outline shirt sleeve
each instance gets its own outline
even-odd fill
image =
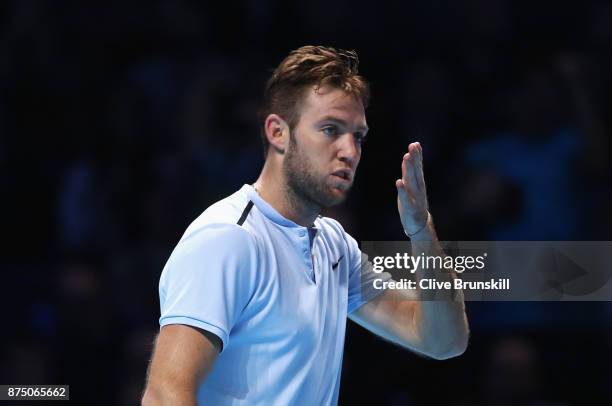
[[[179,243],[171,255],[162,273],[159,288],[161,312],[160,326],[172,324],[183,324],[193,326],[215,334],[222,341],[224,349],[228,345],[231,329],[235,325],[255,290],[257,255],[255,244],[249,232],[234,224],[211,224],[196,232]]]
[[[349,272],[348,301],[348,315],[366,303],[383,293],[385,289],[376,289],[373,282],[377,279],[383,281],[387,281],[392,278],[388,272],[378,273],[374,272],[371,261],[369,261],[368,256],[360,250],[356,241],[351,236],[347,234],[347,238],[349,253],[349,264],[350,268]]]

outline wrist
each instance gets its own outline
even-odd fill
[[[435,238],[435,234],[433,226],[433,222],[431,214],[427,211],[427,218],[424,225],[414,232],[409,234],[405,229],[404,231],[407,237],[414,241],[431,241]]]

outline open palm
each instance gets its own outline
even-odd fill
[[[426,190],[423,169],[423,159],[422,148],[419,142],[415,142],[408,145],[408,151],[403,157],[401,166],[402,172],[402,178],[395,181],[398,194],[397,201],[399,214],[404,230],[407,235],[413,235],[423,229],[427,223],[429,214]]]

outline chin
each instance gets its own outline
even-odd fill
[[[338,205],[344,202],[347,198],[350,187],[346,189],[342,189],[335,187],[330,187],[330,190],[324,200],[325,204],[322,206],[326,207],[330,207]]]

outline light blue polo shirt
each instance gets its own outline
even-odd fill
[[[318,216],[312,228],[303,227],[283,217],[259,196],[252,186],[244,185],[239,191],[211,206],[190,225],[169,258],[161,275],[159,289],[161,308],[160,325],[185,324],[209,331],[221,339],[223,348],[210,373],[198,390],[199,404],[230,405],[335,405],[338,398],[347,315],[383,291],[373,288],[372,279],[379,278],[387,279],[388,275],[362,271],[362,254],[356,241],[333,219]]]

